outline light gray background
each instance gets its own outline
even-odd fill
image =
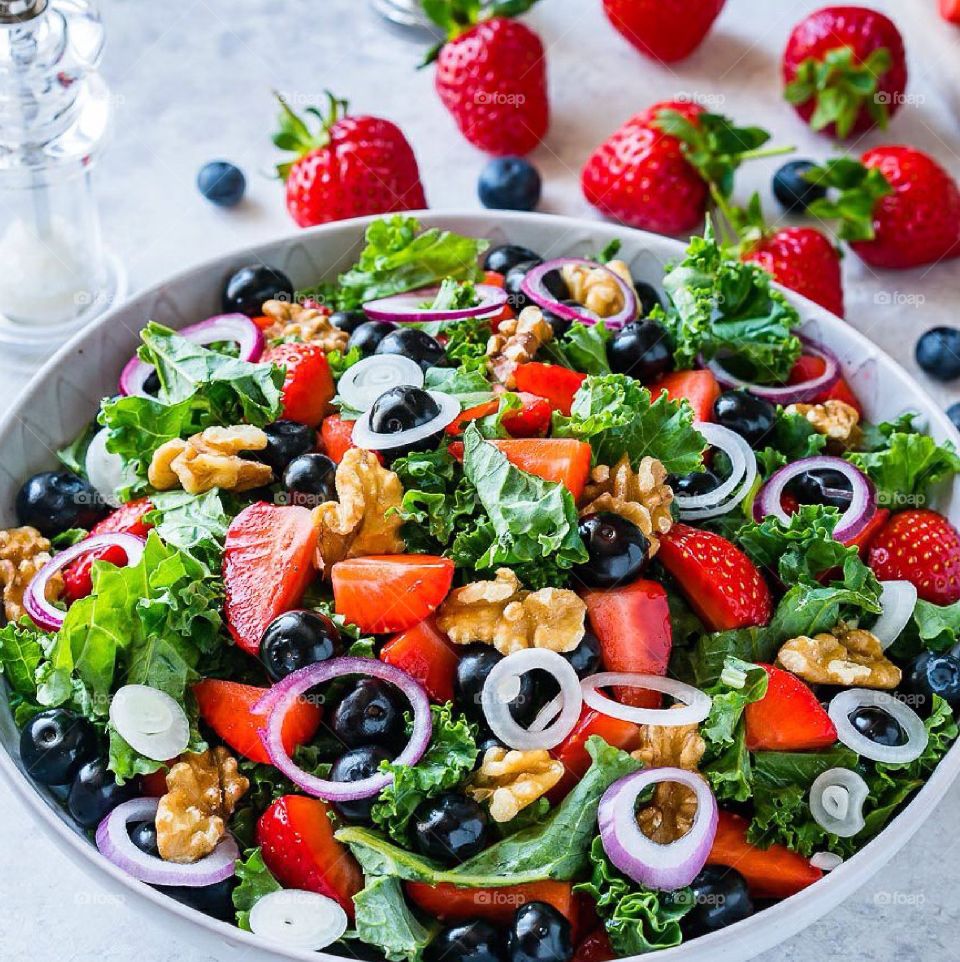
[[[476,207],[475,180],[484,159],[463,141],[433,94],[431,70],[414,71],[421,48],[386,30],[360,0],[194,0],[188,3],[104,0],[108,45],[105,70],[115,95],[116,133],[99,175],[105,234],[127,265],[134,290],[208,256],[296,229],[286,216],[280,186],[266,177],[275,158],[268,139],[275,121],[269,91],[279,88],[297,103],[322,102],[325,87],[350,100],[356,112],[377,113],[401,124],[416,149],[429,202],[434,208]],[[802,156],[827,157],[831,143],[808,132],[779,97],[779,54],[792,23],[819,3],[731,0],[704,46],[687,62],[669,69],[646,62],[609,27],[596,0],[544,0],[528,19],[547,45],[554,120],[548,140],[532,157],[545,177],[543,211],[592,216],[578,189],[578,171],[590,150],[638,108],[681,93],[746,123],[759,123],[774,132],[775,143],[796,143]],[[0,956],[7,961],[112,960],[222,962],[191,947],[188,935],[139,917],[130,906],[114,900],[36,835],[29,815],[0,784],[0,909]],[[960,917],[960,849],[955,844],[960,806],[959,785],[898,857],[868,885],[823,920],[762,959],[819,962],[824,958],[937,962],[956,958],[955,940]],[[872,3],[893,13],[906,37],[911,71],[909,96],[888,133],[871,133],[858,148],[881,143],[913,143],[935,155],[960,177],[960,31],[938,24],[934,0]],[[960,298],[960,261],[907,272],[874,273],[849,254],[844,267],[848,318],[916,374],[912,344],[927,326],[955,322]],[[196,171],[204,161],[221,157],[240,163],[248,175],[248,198],[240,208],[225,213],[205,203],[193,188]],[[753,188],[763,190],[769,217],[776,212],[768,188],[776,160],[747,166],[739,173],[737,197],[744,202]],[[958,390],[919,377],[943,405],[960,398]]]

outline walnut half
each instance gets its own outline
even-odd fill
[[[901,681],[901,670],[885,656],[881,642],[869,631],[840,624],[830,633],[822,633],[811,637],[801,636],[788,640],[780,649],[777,659],[781,666],[809,683],[864,687],[878,689],[894,689]]]
[[[825,436],[828,440],[841,446],[854,445],[860,441],[859,413],[853,406],[841,400],[831,399],[822,403],[812,404],[795,403],[784,409],[786,414],[797,414],[803,416],[817,432]]]
[[[51,543],[36,529],[28,525],[14,529],[0,530],[0,581],[6,620],[12,624],[17,621],[26,613],[22,603],[25,590],[31,580],[51,559]],[[49,579],[45,594],[48,601],[55,601],[61,593],[63,585],[61,574],[57,573]]]
[[[517,366],[532,360],[543,345],[553,338],[553,329],[543,316],[541,309],[534,306],[525,307],[516,319],[508,319],[501,322],[497,332],[489,338],[487,348],[490,370],[499,381],[508,387],[515,387],[514,372]]]
[[[521,810],[538,799],[559,782],[564,772],[564,765],[550,756],[545,749],[523,751],[506,749],[495,745],[486,751],[481,766],[465,792],[479,802],[489,802],[490,815],[497,823],[511,821]]]
[[[346,352],[349,333],[333,326],[329,318],[329,312],[283,300],[267,300],[262,307],[263,313],[274,321],[264,332],[268,341],[292,341],[317,344],[327,353],[334,351]]]

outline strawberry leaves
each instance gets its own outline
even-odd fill
[[[880,169],[867,167],[857,160],[849,157],[838,157],[808,171],[805,176],[811,183],[836,189],[833,196],[814,201],[808,209],[811,214],[822,219],[840,221],[838,236],[845,241],[865,241],[874,239],[873,215],[877,200],[894,192],[892,187]]]
[[[304,113],[318,122],[319,126],[316,131],[312,131],[307,121],[293,110],[286,99],[280,93],[274,93],[281,108],[278,121],[279,128],[272,138],[273,144],[282,150],[296,154],[295,159],[279,164],[276,168],[278,176],[282,181],[286,179],[295,161],[316,149],[328,146],[330,139],[330,129],[341,117],[347,115],[348,101],[336,98],[330,91],[326,91],[328,102],[328,112],[325,116],[319,108],[311,106],[305,109]]]

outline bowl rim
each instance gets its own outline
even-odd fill
[[[905,808],[876,837],[819,882],[731,926],[668,949],[657,950],[656,958],[669,962],[693,962],[710,959],[746,958],[776,945],[812,923],[859,888],[908,841],[928,817],[960,772],[960,743],[958,739]],[[0,750],[0,774],[16,795],[39,819],[48,836],[69,848],[68,855],[90,875],[108,880],[115,890],[122,890],[219,938],[225,945],[258,951],[298,962],[338,962],[342,956],[275,945],[228,922],[220,921],[180,903],[128,875],[104,857],[85,835],[70,827],[51,802],[32,784],[5,749]],[[245,245],[180,270],[125,299],[66,342],[33,376],[0,422],[1,439],[34,397],[43,392],[44,381],[91,335],[112,325],[115,315],[197,275],[220,269],[225,262],[260,259],[262,252],[326,234],[355,234],[359,241],[366,226],[384,215],[373,215],[330,223]],[[403,212],[418,219],[423,226],[456,230],[455,221],[489,222],[490,228],[515,224],[548,225],[551,232],[592,230],[613,238],[628,236],[641,247],[670,248],[678,258],[686,247],[682,240],[603,221],[549,214],[459,209]],[[890,355],[855,328],[808,299],[779,285],[774,285],[811,319],[841,331],[865,353],[883,359],[899,371],[931,411],[928,431],[934,427],[960,449],[960,433],[922,385]]]

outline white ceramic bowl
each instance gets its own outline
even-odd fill
[[[222,281],[241,264],[261,262],[284,270],[298,287],[333,277],[356,259],[367,219],[321,227],[215,259],[136,296],[67,344],[35,377],[0,426],[0,527],[12,525],[15,491],[28,475],[55,465],[55,450],[73,438],[89,420],[101,397],[115,392],[119,371],[138,345],[138,332],[149,318],[177,329],[218,312]],[[877,871],[910,837],[932,811],[960,770],[960,747],[955,745],[908,807],[875,840],[824,879],[795,896],[729,928],[655,955],[661,962],[722,962],[746,959],[781,942],[833,908]],[[220,959],[246,959],[251,949],[266,949],[264,941],[185,907],[134,880],[109,863],[69,821],[51,793],[32,784],[19,767],[17,734],[4,698],[0,714],[0,771],[63,853],[95,875],[111,891],[150,913]],[[659,285],[665,264],[682,255],[683,245],[667,238],[606,224],[535,214],[425,212],[420,216],[425,225],[528,246],[545,256],[584,255],[599,251],[614,237],[623,240],[622,253],[636,277]],[[909,408],[925,415],[934,438],[960,440],[944,413],[894,361],[847,324],[808,301],[786,291],[806,320],[805,330],[836,352],[870,420],[890,418]],[[276,948],[275,958],[334,962],[330,955]],[[937,506],[960,524],[960,505],[952,491],[944,491]]]

